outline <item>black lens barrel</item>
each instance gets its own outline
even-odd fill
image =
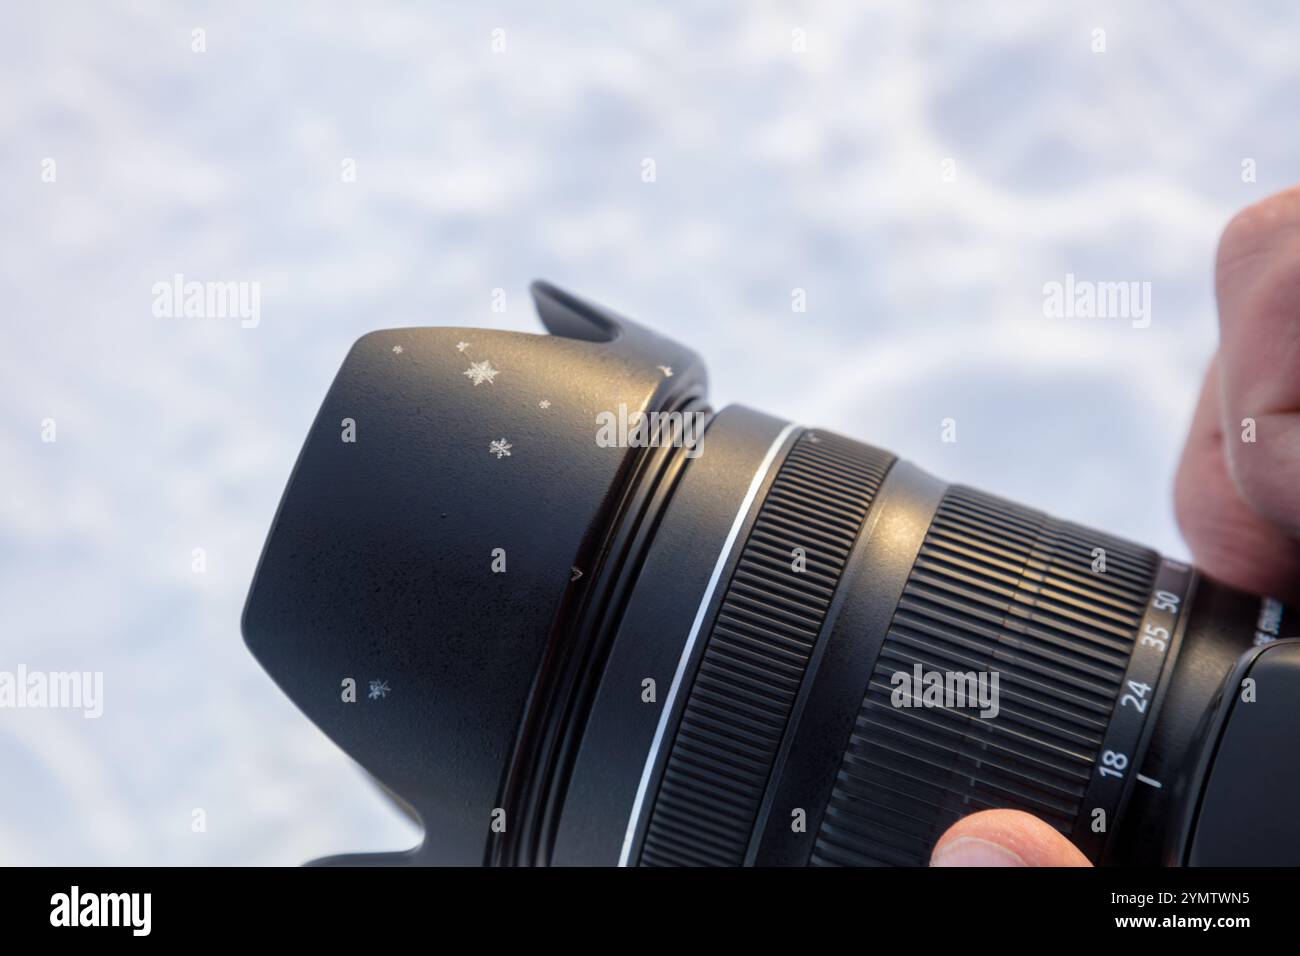
[[[1141,546],[966,487],[944,485],[884,452],[824,431],[805,430],[791,443],[726,572],[728,583],[708,610],[708,633],[684,664],[689,678],[667,723],[669,736],[650,758],[650,795],[628,826],[632,844],[625,862],[644,865],[924,865],[941,832],[964,815],[992,807],[1026,810],[1053,825],[1095,861],[1161,862],[1158,846],[1136,859],[1116,839],[1131,800],[1145,806],[1151,790],[1169,800],[1179,784],[1163,765],[1194,762],[1194,737],[1172,745],[1168,729],[1159,735],[1164,761],[1151,774],[1145,759],[1186,635],[1214,629],[1236,635],[1197,672],[1201,708],[1250,638],[1248,595],[1227,622],[1189,622],[1197,578],[1192,570]],[[897,705],[896,674],[998,676],[997,711],[982,714],[972,707]],[[861,591],[875,612],[859,607]],[[713,428],[727,430],[725,411]]]
[[[330,862],[484,865],[923,865],[945,828],[973,810],[1008,807],[1038,814],[1098,863],[1186,863],[1216,727],[1250,725],[1223,685],[1251,647],[1286,637],[1295,615],[1277,602],[1228,589],[1146,548],[963,486],[950,486],[882,450],[735,405],[711,413],[703,364],[691,350],[542,282],[532,291],[550,336],[451,327],[373,332],[355,343],[320,410],[275,517],[244,613],[247,645],[299,708],[426,824],[425,844],[404,854],[363,854]],[[1258,666],[1276,687],[1290,682],[1292,649]],[[1197,851],[1208,860],[1232,844],[1221,824]]]

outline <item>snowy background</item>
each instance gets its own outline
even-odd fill
[[[528,280],[543,276],[689,342],[710,361],[717,405],[738,401],[861,436],[932,470],[1184,555],[1170,512],[1169,483],[1202,369],[1216,343],[1210,267],[1218,231],[1234,210],[1298,179],[1296,5],[1209,3],[687,3],[678,8],[510,3],[372,8],[373,4],[44,4],[7,8],[0,36],[0,363],[0,670],[103,670],[106,713],[96,722],[69,711],[0,710],[0,864],[295,863],[327,852],[408,847],[418,835],[274,687],[241,645],[238,618],[266,529],[310,420],[349,344],[372,328],[426,323],[537,329],[526,294]],[[261,282],[261,323],[153,317],[151,287],[179,272],[192,279]],[[1152,282],[1151,328],[1120,319],[1044,319],[1042,286],[1072,273],[1085,280]],[[207,574],[190,572],[194,547],[208,550]],[[939,441],[945,417],[958,420],[958,442]],[[57,443],[40,441],[43,418],[57,420]],[[207,833],[191,832],[193,808],[207,811]],[[507,313],[490,311],[496,287],[507,290]],[[807,312],[791,311],[794,288],[806,289]],[[656,182],[642,182],[643,159],[655,160]],[[190,49],[197,28],[206,30],[206,53]]]

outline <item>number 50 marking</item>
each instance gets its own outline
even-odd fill
[[[1161,590],[1156,592],[1153,604],[1154,609],[1162,611],[1167,611],[1176,614],[1178,613],[1180,601],[1180,596],[1172,592]]]

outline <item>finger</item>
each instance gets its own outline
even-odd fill
[[[1174,483],[1174,503],[1177,520],[1199,567],[1212,577],[1244,590],[1290,599],[1300,598],[1300,543],[1247,505],[1230,475],[1226,449],[1227,438],[1222,422],[1219,363],[1216,357],[1207,372]],[[1300,476],[1295,483],[1300,490]]]
[[[949,828],[936,844],[930,863],[932,867],[958,866],[1033,867],[1070,867],[1091,865],[1085,856],[1059,832],[1046,823],[1027,813],[1011,810],[987,810],[965,817]]]
[[[1292,188],[1245,209],[1230,222],[1220,240],[1216,262],[1216,286],[1220,324],[1220,382],[1228,474],[1247,505],[1259,515],[1300,537],[1300,188]]]

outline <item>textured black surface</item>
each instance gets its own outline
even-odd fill
[[[581,748],[566,791],[563,812],[550,861],[552,865],[608,866],[619,862],[644,765],[662,714],[660,704],[645,702],[642,680],[652,677],[660,688],[669,688],[708,583],[740,506],[766,453],[789,423],[733,404],[718,415],[709,426],[704,453],[687,468],[655,533],[654,543],[620,624],[583,736]]]
[[[651,813],[640,855],[641,865],[739,865],[743,860],[768,777],[811,654],[844,566],[872,499],[893,458],[886,453],[833,435],[806,433],[794,444],[765,498],[721,604],[691,687]],[[806,551],[806,571],[793,571],[794,548]]]
[[[924,865],[937,837],[957,818],[980,809],[1008,806],[1033,812],[1068,834],[1073,824],[1138,630],[1158,560],[1155,552],[970,489],[954,485],[945,496],[912,571],[851,734],[811,861],[815,865]],[[969,711],[893,707],[891,674],[911,670],[918,661],[926,671],[998,671],[1001,709],[996,718],[981,719]],[[1095,547],[1106,550],[1106,573],[1092,572]]]

